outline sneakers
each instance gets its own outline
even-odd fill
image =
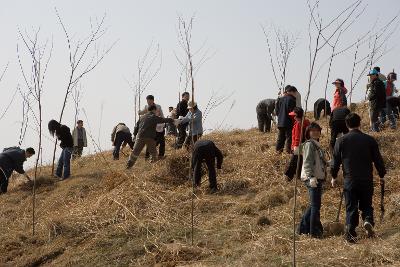
[[[373,226],[370,222],[366,221],[365,221],[363,226],[366,232],[368,238],[373,238],[375,235],[373,228]]]
[[[357,234],[354,228],[349,225],[346,226],[345,239],[346,241],[352,244],[355,244],[357,240]]]

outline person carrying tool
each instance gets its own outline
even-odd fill
[[[361,119],[359,115],[351,112],[346,118],[346,124],[350,131],[349,133],[339,138],[336,142],[334,149],[331,170],[332,179],[331,182],[334,188],[337,183],[336,179],[341,165],[343,165],[344,189],[344,193],[346,205],[346,228],[345,237],[348,242],[355,243],[357,235],[356,228],[359,223],[359,209],[364,223],[363,225],[368,237],[374,237],[374,217],[372,204],[373,192],[373,164],[377,170],[383,184],[386,172],[385,165],[380,152],[378,144],[374,138],[360,131]]]
[[[31,180],[24,170],[23,165],[26,160],[36,154],[34,148],[28,148],[25,150],[21,149],[18,147],[13,147],[11,148],[4,149],[2,153],[0,153],[0,194],[8,192],[7,191],[9,179],[14,171],[24,175],[28,181],[32,181]]]

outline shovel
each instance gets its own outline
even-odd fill
[[[380,184],[381,186],[381,199],[380,208],[381,212],[380,217],[380,221],[382,222],[384,217],[385,211],[384,203],[385,187],[385,182],[383,179]]]
[[[338,209],[335,221],[328,224],[327,224],[326,228],[328,228],[326,230],[329,236],[338,236],[343,234],[345,229],[345,228],[343,224],[339,222],[341,210],[342,208],[343,199],[344,195],[344,191],[340,191],[342,190],[339,187],[340,200]]]

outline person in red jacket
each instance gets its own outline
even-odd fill
[[[304,117],[303,127],[303,131],[301,135],[301,128],[302,120],[304,115],[304,111],[301,107],[297,107],[289,114],[294,120],[294,125],[292,129],[292,142],[291,147],[292,153],[291,158],[287,166],[284,174],[285,174],[287,181],[291,181],[296,173],[298,157],[299,157],[299,150],[300,144],[304,142],[305,132],[306,128],[310,125],[310,121]],[[300,165],[302,162],[302,157],[300,154]]]
[[[337,108],[347,106],[347,99],[346,95],[348,91],[345,87],[344,85],[344,81],[341,79],[336,79],[332,84],[336,85],[335,86],[335,90],[333,102],[332,111]]]

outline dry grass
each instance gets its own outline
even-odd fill
[[[107,165],[99,155],[84,158],[73,163],[73,177],[67,181],[56,182],[47,176],[49,169],[44,168],[38,181],[37,210],[38,220],[36,237],[31,236],[31,186],[16,178],[12,180],[9,193],[0,196],[0,266],[38,266],[42,265],[63,266],[265,266],[290,266],[291,256],[293,183],[287,183],[281,175],[289,156],[276,154],[274,147],[276,133],[262,134],[254,130],[245,131],[237,130],[230,132],[213,133],[207,137],[215,141],[226,156],[222,172],[218,177],[221,191],[213,195],[208,194],[206,176],[202,189],[196,193],[195,206],[195,226],[194,247],[190,241],[191,184],[187,179],[188,156],[184,151],[167,151],[168,157],[163,161],[152,164],[141,158],[133,171],[124,172],[125,161],[114,162],[109,151],[103,155],[110,160]],[[298,266],[400,266],[400,209],[399,148],[400,138],[396,131],[387,130],[381,135],[376,135],[389,168],[387,184],[387,213],[382,223],[378,222],[376,227],[378,238],[370,240],[364,238],[364,233],[360,232],[361,239],[358,245],[347,245],[341,236],[330,235],[322,240],[316,240],[303,236],[298,239]],[[339,192],[326,186],[321,214],[324,225],[330,225],[334,222],[339,201]],[[308,196],[301,182],[298,189],[299,203],[296,219],[300,218],[302,210],[306,208]],[[356,110],[364,116],[364,129],[367,125],[365,106],[359,105]],[[373,198],[378,216],[379,193]],[[324,135],[321,141],[326,148],[328,140]],[[344,211],[340,217],[343,224]],[[320,122],[325,128],[325,121]]]

